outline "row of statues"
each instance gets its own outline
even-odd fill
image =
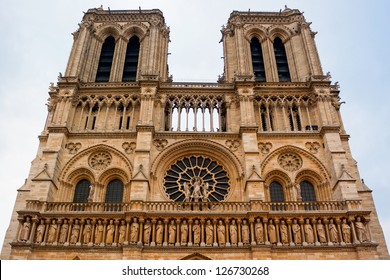
[[[22,242],[29,242],[43,245],[52,244],[102,246],[107,245],[125,245],[130,244],[158,246],[225,246],[271,244],[280,245],[307,245],[311,244],[322,245],[360,243],[371,242],[367,224],[358,216],[353,222],[346,219],[337,219],[336,223],[331,219],[283,219],[263,219],[259,218],[249,220],[243,219],[148,219],[134,217],[130,220],[99,219],[95,220],[89,219],[82,220],[76,219],[72,220],[62,219],[34,219],[33,224],[30,217],[26,217],[22,222],[18,240]]]

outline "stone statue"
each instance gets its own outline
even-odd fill
[[[89,193],[87,201],[89,202],[93,202],[94,195],[95,189],[94,185],[92,182],[89,187]]]
[[[56,234],[58,226],[56,223],[56,222],[53,218],[52,223],[53,224],[50,224],[48,232],[48,238],[47,242],[50,243],[54,243],[56,240]]]
[[[363,222],[361,222],[361,218],[359,217],[357,217],[355,224],[357,237],[359,241],[363,243],[364,242],[368,242],[369,240],[367,233],[366,227],[365,226]]]
[[[71,232],[70,243],[73,244],[77,243],[78,241],[80,231],[80,227],[79,222],[78,220],[75,220],[75,224],[74,224]]]
[[[137,218],[135,218],[134,217],[133,222],[131,225],[130,244],[131,243],[133,244],[138,242],[139,228],[139,223],[137,222]]]
[[[27,217],[25,222],[23,223],[22,228],[20,234],[19,240],[22,241],[27,241],[29,237],[30,233],[31,224],[30,219],[30,217]]]
[[[57,242],[61,243],[61,244],[66,242],[67,241],[67,237],[69,228],[69,224],[67,222],[69,221],[65,220],[64,221],[64,222],[61,227],[60,232],[59,241]]]
[[[156,244],[158,245],[162,245],[163,241],[163,237],[164,225],[163,225],[161,220],[160,219],[157,223],[156,228]]]
[[[225,240],[225,226],[223,224],[222,220],[219,220],[217,228],[217,232],[218,240],[219,245],[225,245],[226,241]]]
[[[190,202],[191,198],[191,195],[190,186],[188,182],[184,182],[183,184],[185,199],[184,201],[186,202]]]
[[[169,223],[168,234],[169,234],[168,237],[168,243],[169,245],[173,245],[175,244],[176,234],[177,227],[174,220],[171,220],[170,225]]]
[[[242,241],[244,244],[248,244],[250,243],[249,238],[250,240],[249,235],[249,227],[246,220],[243,220],[243,223],[241,227],[242,227]]]
[[[321,220],[319,220],[317,226],[317,230],[318,238],[320,243],[325,243],[327,242],[326,237],[325,229],[323,224],[322,224]]]
[[[292,230],[294,238],[294,242],[297,244],[301,244],[302,242],[301,234],[301,230],[300,225],[296,222],[298,221],[294,219],[292,226]]]
[[[113,220],[110,220],[109,224],[107,225],[106,232],[106,238],[105,243],[108,244],[112,244],[114,240],[114,237],[115,227],[113,223]]]
[[[45,230],[45,226],[44,221],[45,220],[41,219],[36,231],[35,242],[37,243],[41,243],[44,235]]]
[[[341,226],[343,238],[345,243],[351,243],[351,230],[350,226],[346,223],[346,219],[343,219],[343,222]]]
[[[192,228],[193,234],[193,238],[194,236],[193,241],[194,245],[199,245],[200,241],[200,233],[201,229],[199,223],[198,219],[197,221],[196,219]]]
[[[196,178],[194,183],[193,186],[194,187],[193,192],[191,196],[192,197],[194,202],[198,202],[202,197],[201,189],[200,180],[199,178]]]
[[[90,223],[90,222],[89,218],[86,222],[86,223],[83,230],[83,243],[86,244],[90,242],[91,238],[92,231],[92,227]]]
[[[208,190],[209,186],[209,185],[207,182],[203,184],[202,189],[202,200],[203,202],[207,202],[208,201],[208,197],[210,193]]]
[[[152,226],[150,220],[147,220],[145,224],[144,225],[144,244],[148,244],[150,243],[151,227]]]
[[[264,231],[262,222],[261,222],[260,218],[258,218],[256,219],[255,230],[255,235],[256,243],[259,244],[264,242],[263,237],[263,233]]]
[[[281,222],[280,229],[281,243],[286,244],[288,243],[288,229],[286,223],[285,225],[285,221],[282,220]]]
[[[333,219],[331,219],[329,225],[329,237],[331,242],[336,243],[338,242],[338,231],[335,224],[333,223]]]
[[[274,225],[272,220],[271,219],[267,227],[269,239],[269,242],[272,244],[278,243],[277,242],[276,230],[275,225]]]
[[[119,233],[118,244],[123,244],[125,241],[126,231],[126,227],[125,220],[121,220],[121,224],[119,228]]]
[[[96,245],[100,245],[103,241],[103,236],[104,226],[102,225],[102,221],[100,220],[98,220],[98,224],[96,225],[95,232],[95,243]]]
[[[235,219],[234,221],[233,219],[229,227],[230,239],[231,244],[232,244],[236,245],[238,241],[237,240],[237,227]]]
[[[207,220],[206,225],[205,232],[206,230],[206,245],[208,246],[212,246],[213,242],[213,225],[212,225],[210,220]]]
[[[305,240],[308,243],[314,243],[314,236],[313,229],[310,223],[309,219],[306,219],[306,222],[304,226]]]
[[[181,225],[181,229],[180,227],[181,233],[181,244],[184,245],[187,243],[188,229],[188,225],[186,220],[185,219]]]

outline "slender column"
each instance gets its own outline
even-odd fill
[[[45,231],[45,235],[43,240],[45,241],[43,242],[44,244],[47,243],[48,234],[48,230],[51,222],[50,218],[46,219],[45,222],[46,226]],[[41,245],[43,245],[42,242]]]
[[[179,217],[176,221],[176,241],[175,246],[180,246],[180,221]]]
[[[106,111],[105,116],[103,129],[106,130],[107,128],[107,121],[109,110],[111,104],[107,103],[106,106]]]
[[[144,221],[146,221],[142,218],[139,218],[139,236],[137,245],[142,246],[143,244],[143,237],[144,225]]]
[[[222,132],[222,117],[221,106],[222,105],[218,104],[218,116],[219,120],[218,118],[219,124],[219,132]]]
[[[288,129],[287,117],[286,115],[285,104],[282,104],[282,112],[284,123],[284,127],[285,125],[284,130],[287,131]]]
[[[129,241],[129,232],[131,219],[127,218],[126,221],[126,229],[125,236],[124,245],[128,245]]]
[[[164,219],[164,241],[163,246],[168,246],[168,227],[169,219]]]
[[[276,218],[274,222],[275,224],[276,230],[277,242],[277,246],[281,246],[282,244],[280,240],[280,230],[279,225],[280,221],[277,219]]]
[[[193,109],[194,111],[194,131],[197,131],[197,113],[198,109],[195,105]]]
[[[312,129],[312,124],[310,116],[309,107],[308,109],[309,105],[310,104],[306,104],[306,107],[305,105],[307,115],[310,128],[311,131]]]
[[[28,243],[34,243],[35,234],[36,230],[37,224],[39,221],[39,219],[37,218],[33,218],[32,221],[32,227],[30,233],[30,237],[28,241]]]
[[[205,119],[204,112],[205,114],[205,109],[206,108],[202,107],[202,130],[204,133],[205,129]]]
[[[127,105],[123,104],[124,107],[122,117],[122,121],[121,128],[123,131],[124,127],[126,120],[125,121],[126,117],[126,109]]]
[[[189,239],[188,246],[192,246],[192,227],[193,221],[194,220],[190,219],[188,221],[189,232],[188,230],[189,234],[189,238],[188,236]]]
[[[81,110],[79,119],[78,128],[79,131],[82,130],[81,127],[82,118],[84,113],[84,110],[86,103],[82,103],[81,106]]]
[[[318,237],[317,228],[317,221],[314,217],[312,220],[311,218],[312,228],[313,226],[314,238],[314,244],[318,246],[322,245],[321,244]]]
[[[225,244],[226,246],[230,246],[229,231],[229,220],[227,217],[225,220]]]
[[[237,222],[238,239],[238,246],[243,246],[242,237],[242,224],[241,226],[242,222],[241,219],[238,219]]]
[[[151,246],[155,246],[156,244],[156,238],[155,240],[156,235],[155,233],[156,227],[156,223],[157,221],[154,217],[152,220],[152,239],[150,247]]]
[[[250,238],[251,245],[256,245],[255,234],[254,229],[254,225],[255,219],[251,217],[250,219],[249,217],[250,232],[251,240]]]
[[[92,225],[91,238],[89,243],[91,244],[95,244],[95,233],[96,223],[96,219],[93,219],[91,223]]]
[[[185,109],[186,113],[186,131],[190,130],[189,129],[188,127],[189,121],[189,109],[187,105]]]
[[[89,125],[91,117],[93,106],[93,104],[90,104],[90,108],[89,110],[88,117],[85,127],[86,131],[87,130],[89,129]]]
[[[287,219],[288,233],[288,237],[290,241],[290,246],[295,246],[294,242],[293,241],[292,227],[291,224],[292,226],[292,221],[291,219]]]
[[[360,244],[360,242],[357,237],[356,234],[355,226],[354,221],[355,219],[354,218],[350,218],[349,220],[351,229],[352,231],[353,242],[351,243],[356,244]]]
[[[335,221],[337,226],[338,234],[338,240],[340,244],[341,245],[345,245],[345,241],[344,243],[342,236],[341,224],[341,220],[340,218],[336,218]]]
[[[115,130],[115,126],[117,113],[118,107],[119,104],[115,103],[115,109],[113,121],[112,126],[112,130]]]
[[[299,222],[301,230],[302,244],[303,246],[307,246],[308,245],[306,241],[304,230],[304,219],[300,218],[302,219],[299,219]]]
[[[270,243],[268,237],[268,220],[267,218],[263,218],[263,225],[264,231],[265,241],[265,245],[270,245]]]
[[[133,130],[134,122],[134,115],[135,105],[133,102],[132,105],[131,117],[129,127],[130,125],[130,130]]]
[[[271,105],[267,104],[266,103],[266,107],[267,119],[266,117],[268,131],[272,131],[272,129],[270,117],[270,113],[269,106]]]
[[[181,131],[181,111],[182,109],[180,105],[178,107],[178,122],[177,131]]]
[[[61,227],[62,221],[63,220],[59,219],[57,221],[57,227],[55,241],[53,242],[55,246],[56,244],[57,246],[58,239],[59,241],[59,236]]]
[[[213,104],[211,104],[209,109],[210,111],[210,132],[213,132],[214,131],[213,122],[213,115],[214,111],[213,108]]]
[[[261,104],[260,102],[258,107],[259,115],[259,121],[260,125],[259,126],[261,131],[264,132],[262,121],[262,113],[261,108]]]
[[[217,220],[215,219],[213,219],[213,231],[214,239],[213,237],[214,241],[213,245],[214,247],[218,246],[217,233]]]
[[[298,111],[297,113],[299,116],[301,128],[301,130],[304,130],[305,124],[303,122],[303,117],[301,109],[301,105],[299,104],[297,105]]]
[[[114,240],[112,245],[115,246],[120,242],[118,242],[119,238],[118,240],[119,236],[119,226],[120,222],[119,220],[115,220],[114,222],[115,226],[115,233]]]
[[[296,119],[294,113],[294,111],[292,109],[293,105],[292,105],[290,106],[289,106],[291,117],[293,124],[293,131],[296,131],[297,130],[297,126]]]
[[[205,246],[204,231],[204,226],[205,220],[203,218],[200,220],[201,226],[201,246],[205,247],[203,246]]]

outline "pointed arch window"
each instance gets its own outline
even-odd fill
[[[115,40],[112,36],[108,36],[105,40],[102,46],[99,62],[95,81],[98,82],[107,82],[109,81],[112,65],[115,47]]]
[[[313,185],[309,182],[308,181],[304,181],[300,183],[301,191],[302,202],[303,201],[312,201],[310,202],[316,201],[316,198],[314,189]]]
[[[82,179],[82,180],[78,182],[76,186],[74,195],[73,202],[80,203],[84,202],[88,202],[88,199],[90,190],[89,185],[90,187],[90,183],[88,180],[84,179]]]
[[[255,80],[261,82],[265,82],[266,80],[264,63],[261,44],[257,37],[255,37],[251,39],[250,45],[252,62],[253,70],[255,76]]]
[[[271,183],[269,189],[271,202],[283,202],[285,201],[283,187],[279,183],[274,181],[274,182]]]
[[[291,81],[287,57],[284,45],[282,41],[279,37],[276,37],[274,41],[274,50],[277,69],[278,73],[279,81],[282,82],[287,82]]]
[[[131,37],[127,45],[124,68],[123,73],[122,81],[136,81],[138,63],[140,47],[140,42],[138,37],[136,36],[132,36],[134,37]]]
[[[107,187],[105,201],[108,205],[105,208],[106,211],[121,211],[121,205],[115,204],[117,203],[121,203],[123,200],[123,194],[124,188],[123,184],[120,180],[116,179],[110,182]]]

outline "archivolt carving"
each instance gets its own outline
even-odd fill
[[[283,25],[271,25],[268,29],[269,38],[270,38],[272,42],[277,37],[279,37],[282,41],[284,43],[292,37],[294,33],[293,32],[291,29]]]
[[[121,31],[121,27],[118,23],[108,22],[107,23],[103,23],[98,26],[97,26],[95,34],[99,39],[103,41],[109,36],[111,36],[115,38],[116,41],[120,36]]]
[[[79,153],[72,158],[65,166],[62,171],[60,178],[60,180],[64,181],[69,182],[69,172],[73,172],[77,168],[76,161],[82,160],[84,165],[87,163],[90,156],[95,153],[101,152],[105,152],[110,154],[112,158],[112,164],[114,168],[114,161],[116,164],[120,164],[121,168],[131,173],[132,167],[130,161],[120,152],[114,148],[106,145],[96,145]]]
[[[273,170],[264,175],[265,181],[265,186],[267,187],[274,181],[278,181],[281,185],[286,186],[290,184],[291,183],[291,179],[287,174],[280,170]]]
[[[271,169],[271,170],[275,168],[275,166],[270,162],[274,159],[280,155],[286,153],[293,153],[298,155],[301,157],[303,166],[301,167],[306,168],[304,163],[308,160],[315,164],[318,168],[316,171],[321,176],[322,180],[327,181],[329,181],[329,176],[327,171],[325,167],[315,156],[308,152],[300,148],[293,146],[289,145],[278,148],[265,158],[261,165],[261,167],[262,173],[267,172],[269,172],[267,170]]]
[[[130,176],[123,170],[119,168],[110,168],[102,173],[99,177],[98,180],[98,182],[104,186],[108,184],[109,182],[115,179],[118,179],[125,183],[125,184],[130,181],[131,173]]]
[[[74,171],[68,176],[67,181],[69,184],[74,185],[78,182],[83,179],[86,179],[91,182],[94,182],[95,180],[94,174],[89,170],[85,168],[79,168]]]
[[[250,42],[253,37],[257,37],[258,38],[260,42],[262,42],[268,37],[268,33],[266,28],[262,26],[254,25],[246,25],[244,29],[245,29],[245,38]]]

